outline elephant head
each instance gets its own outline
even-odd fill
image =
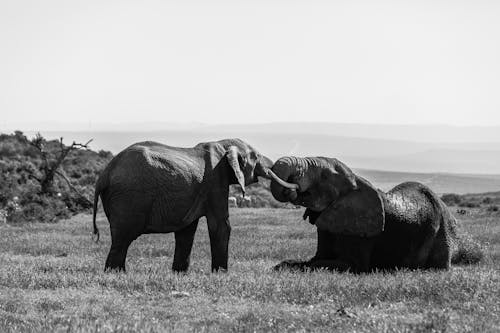
[[[257,182],[258,182],[258,176],[270,179],[269,171],[273,164],[271,160],[243,141],[238,139],[231,139],[227,140],[223,140],[221,143],[223,147],[227,161],[234,175],[234,179],[230,180],[230,184],[239,184],[243,193],[244,193],[247,186]]]
[[[257,182],[259,177],[270,178],[271,168],[273,164],[271,160],[260,153],[247,143],[239,139],[227,139],[214,142],[201,143],[193,148],[206,152],[205,178],[210,179],[203,184],[194,201],[190,208],[182,220],[183,224],[190,223],[203,215],[207,201],[211,207],[222,211],[227,210],[227,197],[228,185],[235,184],[239,184],[244,194],[247,186]],[[223,201],[220,197],[224,197]]]
[[[334,158],[314,157],[299,158],[295,157],[281,157],[273,166],[270,175],[273,179],[271,183],[271,191],[276,200],[283,202],[288,202],[305,207],[319,215],[315,221],[317,227],[334,233],[361,236],[374,236],[383,231],[385,220],[383,201],[378,191],[369,182],[353,173],[345,164]]]

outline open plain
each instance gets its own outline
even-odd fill
[[[210,246],[205,222],[200,224],[196,235],[189,274],[173,274],[170,269],[174,249],[173,235],[143,235],[130,246],[127,262],[127,273],[104,273],[103,269],[110,242],[108,222],[102,214],[98,220],[102,240],[97,244],[91,240],[91,216],[82,214],[55,224],[40,223],[0,225],[0,332],[44,331],[85,332],[235,331],[239,332],[254,331],[429,332],[500,332],[500,213],[471,208],[466,215],[458,215],[463,229],[483,244],[488,258],[482,264],[470,266],[455,266],[449,271],[400,271],[389,273],[380,272],[360,275],[320,271],[309,273],[275,272],[270,268],[283,259],[308,258],[313,255],[316,244],[315,228],[302,220],[302,209],[232,209],[230,213],[232,226],[229,272],[212,274],[210,270]]]

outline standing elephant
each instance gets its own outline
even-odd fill
[[[406,182],[398,185],[386,193],[376,188],[366,180],[353,173],[345,164],[334,158],[314,157],[299,158],[295,157],[282,157],[274,165],[271,170],[287,184],[271,181],[271,192],[277,200],[307,207],[303,217],[317,226],[318,241],[316,255],[307,262],[285,261],[276,266],[275,269],[292,268],[298,269],[317,268],[324,268],[341,271],[366,272],[376,269],[391,269],[404,267],[413,269],[420,268],[448,269],[452,261],[459,257],[457,253],[459,242],[456,221],[442,200],[425,185],[415,182]]]
[[[113,158],[104,170],[97,181],[95,191],[93,220],[95,236],[99,235],[96,225],[97,204],[100,195],[104,210],[110,224],[111,238],[111,247],[105,265],[105,270],[112,269],[125,270],[125,261],[128,248],[132,241],[142,234],[175,232],[175,250],[172,268],[175,271],[186,271],[199,218],[206,216],[210,240],[213,271],[227,270],[229,235],[231,230],[228,218],[228,193],[230,184],[239,184],[243,192],[247,185],[257,182],[259,176],[270,178],[271,161],[242,140],[236,139],[228,139],[215,142],[201,143],[192,148],[183,148],[173,147],[153,142],[144,142],[133,144]]]

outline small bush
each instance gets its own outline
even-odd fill
[[[461,233],[458,238],[458,248],[453,255],[451,260],[452,264],[460,264],[464,265],[475,264],[484,261],[485,257],[485,250],[482,244],[475,240],[470,235],[465,233]]]
[[[491,197],[485,197],[484,199],[483,197],[482,203],[485,204],[491,204],[493,201]]]
[[[7,218],[7,222],[11,223],[30,222],[56,222],[60,219],[68,218],[72,215],[66,204],[57,197],[49,196],[40,196],[35,194],[28,197],[30,199],[25,199],[18,205],[17,209],[11,209]]]
[[[470,201],[466,202],[461,202],[459,205],[459,207],[474,208],[476,208],[480,207],[480,204],[476,202]]]
[[[491,205],[487,207],[487,211],[490,212],[495,212],[499,211],[499,207],[496,205]]]
[[[451,193],[448,194],[446,194],[442,195],[441,200],[446,203],[445,204],[449,206],[460,205],[462,201],[461,196],[457,194]]]

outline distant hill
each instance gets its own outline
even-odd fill
[[[241,123],[214,125],[193,122],[189,123],[180,123],[151,121],[127,123],[118,122],[114,123],[108,123],[90,122],[86,123],[64,122],[57,123],[51,122],[32,122],[26,120],[21,123],[11,123],[3,124],[2,132],[11,132],[20,128],[23,132],[40,131],[44,133],[57,132],[63,129],[68,132],[127,132],[144,133],[173,131],[181,131],[197,133],[219,133],[223,135],[238,133],[245,135],[249,133],[290,134],[310,134],[347,137],[354,137],[372,139],[397,140],[445,144],[452,143],[458,144],[465,149],[490,149],[486,146],[491,143],[497,149],[500,142],[500,126],[457,126],[438,124],[376,124],[348,123],[308,122]],[[247,117],[239,117],[246,120],[238,120],[238,114],[234,113],[236,121],[246,121]]]
[[[466,149],[478,147],[488,143],[494,143],[497,148],[500,141],[500,126],[456,126],[436,124],[424,124],[420,125],[414,124],[409,125],[399,124],[377,124],[343,123],[305,122],[296,123],[290,122],[277,122],[275,123],[249,124],[234,124],[197,126],[197,130],[205,132],[246,133],[301,134],[310,134],[347,137],[355,137],[372,139],[395,140],[401,140],[419,142],[447,144],[452,143],[457,143],[460,145],[465,145]],[[156,130],[162,129],[156,124]]]
[[[231,137],[238,137],[248,142],[270,158],[276,159],[284,155],[309,156],[328,156],[337,157],[352,168],[357,169],[369,179],[382,188],[387,189],[400,182],[407,180],[416,180],[427,184],[437,192],[474,193],[500,190],[500,167],[500,127],[462,127],[439,125],[386,125],[307,123],[240,124],[212,126],[199,124],[173,126],[176,124],[144,124],[112,125],[108,131],[42,131],[43,135],[48,138],[64,137],[67,142],[74,140],[78,142],[93,138],[92,148],[108,150],[116,154],[134,142],[152,140],[175,146],[191,147],[202,141],[208,141]],[[137,130],[146,128],[156,129],[153,131]],[[28,131],[28,135],[36,134]]]
[[[450,193],[464,194],[490,192],[500,191],[500,175],[470,175],[456,174],[434,173],[415,173],[401,172],[381,171],[361,169],[354,169],[356,173],[367,179],[380,189],[387,191],[399,183],[407,181],[415,181],[420,182],[428,186],[435,192],[439,194]]]
[[[196,128],[183,128],[154,131],[137,131],[121,129],[118,125],[111,131],[83,131],[79,132],[47,131],[41,133],[48,138],[64,136],[68,140],[82,141],[89,137],[94,138],[93,147],[117,153],[134,142],[148,140],[158,141],[169,145],[189,147],[203,141],[208,141],[231,137],[238,137],[248,142],[272,159],[285,155],[308,156],[330,156],[337,157],[353,168],[423,173],[500,174],[500,128],[428,126],[359,125],[311,124],[280,124],[201,126]],[[25,132],[31,136],[35,132]],[[447,135],[450,141],[446,141]]]
[[[384,191],[388,191],[398,184],[408,181],[414,181],[422,183],[426,185],[439,195],[451,193],[474,197],[487,196],[500,197],[500,175],[494,175],[489,176],[479,175],[444,174],[436,173],[419,173],[397,172],[383,171],[360,169],[354,169],[353,171],[360,176],[368,180],[376,187]],[[254,195],[262,196],[266,201],[271,202],[273,207],[281,207],[272,197],[269,191],[269,181],[265,180],[261,180],[260,182],[249,187],[248,195]],[[238,186],[232,186],[231,195],[238,195],[240,191]]]

